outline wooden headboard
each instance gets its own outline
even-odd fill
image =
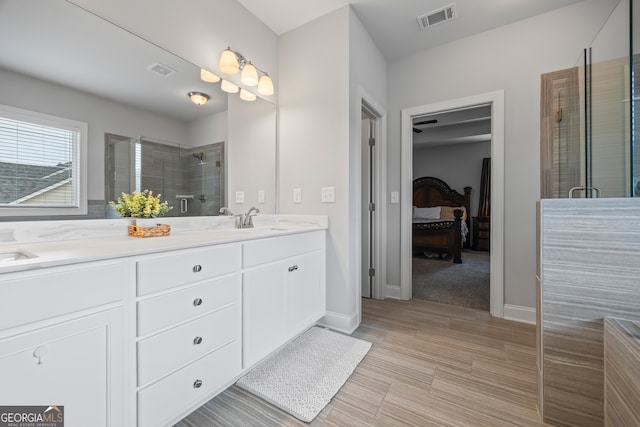
[[[470,228],[470,222],[471,213],[470,209],[471,191],[472,187],[464,187],[464,195],[459,193],[451,188],[443,181],[434,177],[424,177],[413,180],[413,206],[420,207],[451,206],[455,207],[460,206],[465,206],[467,213],[466,225]]]

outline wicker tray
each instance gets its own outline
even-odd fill
[[[146,237],[155,237],[166,236],[170,234],[171,227],[167,224],[158,224],[152,227],[145,227],[134,224],[128,226],[128,232],[130,236],[143,238]]]

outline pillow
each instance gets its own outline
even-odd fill
[[[414,208],[414,218],[423,219],[440,219],[441,207],[437,206],[438,207]]]
[[[440,219],[445,219],[454,220],[455,218],[454,214],[454,210],[459,209],[463,211],[462,221],[466,221],[467,217],[467,213],[465,208],[464,206],[458,207],[445,206],[441,206],[440,217]]]

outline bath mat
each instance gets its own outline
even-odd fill
[[[318,327],[313,327],[253,369],[237,381],[238,386],[256,395],[305,422],[311,422],[340,389],[370,349],[372,343]]]

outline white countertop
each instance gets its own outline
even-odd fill
[[[219,228],[188,230],[172,228],[171,234],[167,236],[141,238],[131,237],[125,234],[111,237],[100,236],[60,240],[13,242],[0,245],[0,253],[23,251],[37,256],[33,258],[9,261],[0,261],[0,274],[38,269],[48,267],[150,254],[160,252],[251,240],[328,229],[325,221],[304,221],[298,222],[289,220],[287,221],[268,221],[253,228],[242,229],[228,228]],[[83,227],[87,222],[82,222]]]

